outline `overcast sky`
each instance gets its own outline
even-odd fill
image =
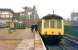
[[[78,12],[78,8],[77,4],[78,6],[78,1],[76,0],[0,0],[0,8],[10,8],[14,10],[16,12],[24,10],[22,8],[25,6],[33,7],[31,6],[35,5],[36,7],[40,18],[48,14],[52,14],[54,9],[55,13],[56,14],[57,14],[63,17],[64,18],[70,18],[70,13],[74,10],[76,12]]]

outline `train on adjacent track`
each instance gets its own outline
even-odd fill
[[[44,42],[44,43],[48,44],[52,44],[59,43],[61,40],[64,34],[64,21],[62,17],[55,14],[50,14],[45,16],[41,19],[40,19],[38,23],[39,33],[42,38]]]

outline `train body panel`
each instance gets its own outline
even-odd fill
[[[44,21],[46,20],[42,20],[42,24],[41,22],[42,26],[41,24],[42,27],[40,29],[41,31],[39,32],[43,35],[47,34],[48,35],[64,35],[64,27],[63,20],[61,20],[62,22],[62,27],[61,28],[57,28],[56,25],[54,27],[56,28],[51,28],[50,26],[51,26],[50,22],[49,22],[49,27],[47,28],[44,27]],[[56,20],[52,19],[55,21],[58,21]],[[48,20],[50,21],[51,21],[52,20]],[[57,23],[56,22],[56,24],[57,24]]]

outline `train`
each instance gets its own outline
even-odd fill
[[[58,15],[54,14],[49,14],[45,16],[41,19],[40,19],[38,23],[39,33],[41,37],[44,42],[44,43],[49,44],[56,44],[60,42],[63,37],[64,33],[64,21],[62,17]]]

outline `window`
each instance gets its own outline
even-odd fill
[[[55,27],[55,23],[54,20],[51,20],[50,23],[51,28],[54,28]]]
[[[61,20],[57,20],[57,28],[62,28],[62,21]]]
[[[44,28],[49,28],[49,20],[45,20],[44,23]]]

